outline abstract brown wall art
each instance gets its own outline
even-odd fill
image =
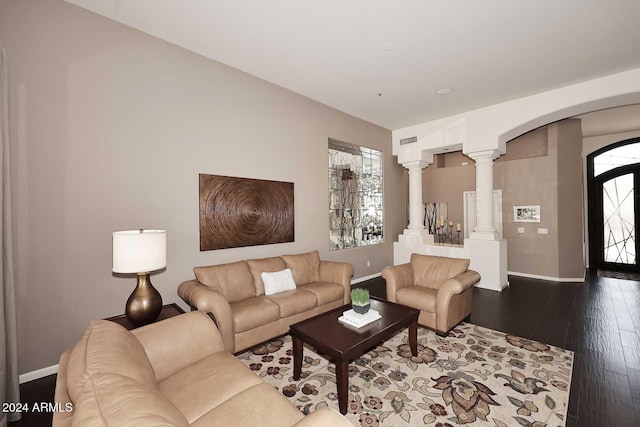
[[[228,248],[290,242],[294,241],[294,183],[211,175],[199,174],[200,212],[200,251]]]

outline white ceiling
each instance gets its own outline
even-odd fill
[[[66,0],[75,4],[313,99],[342,111],[392,130],[626,70],[640,67],[640,0],[485,0],[479,1],[447,0],[133,0]],[[433,92],[444,87],[454,88],[451,94],[441,97]]]

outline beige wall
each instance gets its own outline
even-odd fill
[[[533,144],[547,141],[547,156],[496,163],[495,168],[495,187],[503,189],[503,234],[508,243],[508,271],[552,277],[558,277],[558,208],[557,191],[558,181],[557,158],[557,141],[548,138],[548,127],[544,127],[544,132],[526,135]],[[541,205],[541,223],[515,223],[513,219],[513,205]],[[537,228],[547,228],[549,234],[541,235],[537,233]],[[518,226],[524,228],[525,233],[521,234],[517,233]]]
[[[558,277],[569,278],[578,278],[583,277],[585,268],[583,223],[583,184],[582,138],[581,121],[575,120],[565,120],[554,124],[549,127],[549,137],[558,139],[558,155],[557,163],[558,171],[558,242],[559,254]]]
[[[573,278],[582,277],[584,273],[582,220],[582,173],[580,121],[576,120],[565,120],[532,131],[507,143],[507,153],[494,163],[494,188],[503,190],[503,236],[508,242],[508,270],[512,272],[559,278]],[[463,222],[463,208],[462,191],[475,191],[475,170],[473,161],[460,153],[445,154],[444,167],[437,168],[435,162],[423,171],[423,198],[424,202],[447,201],[449,217],[454,223]],[[514,223],[513,218],[513,205],[541,205],[541,223]],[[537,233],[537,228],[547,228],[550,234],[542,235]],[[516,233],[518,226],[524,228],[525,234]],[[469,162],[463,167],[462,162]]]
[[[192,266],[320,249],[322,258],[352,262],[356,278],[374,274],[393,262],[393,241],[405,226],[404,172],[391,155],[391,132],[345,114],[281,88],[58,0],[0,0],[0,42],[8,50],[10,65],[10,116],[16,216],[17,287],[20,373],[56,364],[60,353],[77,341],[91,319],[121,314],[136,279],[115,278],[111,273],[111,231],[135,228],[164,228],[168,230],[168,261],[167,270],[151,277],[166,302],[177,302],[176,287],[182,281],[193,277]],[[198,229],[198,173],[288,181],[295,183],[295,243],[199,252]],[[384,151],[385,244],[328,253],[328,201],[327,142],[329,137]]]
[[[434,162],[423,170],[423,199],[424,203],[442,202],[446,201],[449,220],[454,222],[463,224],[463,199],[462,195],[463,191],[468,191],[475,190],[475,169],[473,165],[473,160],[468,159],[470,166],[462,166],[461,162],[468,158],[457,152],[444,155],[434,156]],[[460,234],[464,237],[464,229]]]
[[[475,191],[475,161],[459,151],[434,156],[434,163],[423,170],[423,199],[425,203],[447,201],[448,215],[451,221],[455,223],[463,223],[464,216],[462,191]],[[547,155],[547,127],[541,127],[517,138],[507,143],[507,153],[494,161],[494,188],[505,191],[504,186],[510,186],[513,190],[512,195],[503,194],[503,208],[505,210],[510,197],[517,200],[520,187],[528,185],[523,182],[517,171],[521,168],[527,168],[531,163],[535,174],[535,165],[541,160],[530,160]],[[510,172],[517,176],[511,177],[504,176]],[[509,161],[516,161],[511,165]],[[506,214],[504,219],[508,219]]]

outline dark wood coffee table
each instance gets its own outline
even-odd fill
[[[386,340],[403,328],[408,326],[409,332],[409,342],[412,354],[417,357],[417,323],[419,310],[382,300],[371,298],[371,308],[379,312],[382,318],[359,329],[342,324],[338,320],[344,311],[350,310],[351,306],[347,305],[322,314],[290,326],[290,332],[293,339],[294,371],[294,380],[299,380],[302,368],[303,352],[303,343],[307,343],[333,360],[336,367],[336,379],[339,407],[341,414],[346,414],[348,401],[348,379],[349,363],[364,354],[371,348]]]

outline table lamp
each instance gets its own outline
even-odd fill
[[[139,229],[113,232],[113,265],[112,272],[117,273],[137,273],[137,286],[127,300],[125,312],[128,319],[136,326],[141,326],[155,321],[162,310],[162,299],[160,293],[152,286],[149,273],[166,267],[166,230],[149,230]]]

